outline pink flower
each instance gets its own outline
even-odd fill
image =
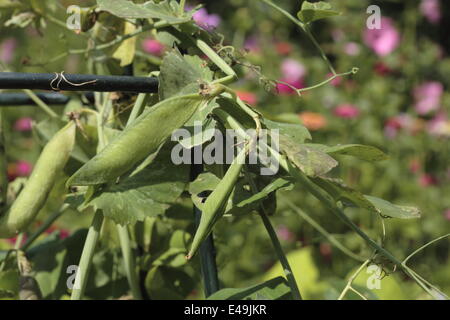
[[[293,59],[284,59],[281,66],[281,70],[284,80],[285,78],[285,82],[293,82],[297,81],[301,79],[305,76],[306,72],[306,68],[300,63]]]
[[[385,56],[389,54],[395,50],[398,46],[400,42],[400,35],[393,24],[392,19],[385,17],[381,17],[381,29],[366,29],[363,36],[364,43],[371,49],[379,56]]]
[[[424,174],[419,178],[419,182],[420,186],[425,187],[434,186],[432,185],[437,185],[437,181],[436,178],[429,174]]]
[[[406,114],[401,114],[390,118],[386,121],[384,129],[385,135],[389,138],[395,138],[397,134],[400,129],[408,128],[408,129],[413,127],[414,120],[410,115]]]
[[[21,177],[25,177],[30,175],[32,171],[32,164],[26,161],[20,161],[16,162],[16,172],[17,176]]]
[[[0,45],[0,61],[7,64],[11,62],[14,58],[14,52],[17,46],[17,40],[13,38],[6,38]]]
[[[360,111],[356,106],[349,104],[341,104],[334,109],[333,112],[335,116],[346,119],[352,119],[356,118],[360,115]]]
[[[221,20],[219,16],[215,14],[208,14],[208,11],[204,8],[200,8],[195,14],[194,12],[193,18],[197,25],[207,30],[211,30],[217,28],[220,23]]]
[[[342,82],[342,77],[338,77],[334,78],[334,79],[330,81],[330,84],[335,87],[338,87]],[[328,73],[327,76],[329,78],[333,77],[333,74],[332,73]]]
[[[450,209],[448,209],[444,212],[444,216],[446,220],[450,221]]]
[[[434,118],[429,121],[428,122],[426,128],[427,132],[431,135],[438,136],[450,136],[450,121],[447,117],[447,115],[443,112],[439,112]]]
[[[442,15],[441,14],[441,10],[440,1],[438,0],[422,0],[420,6],[420,11],[422,14],[430,23],[435,24],[439,23],[441,19]]]
[[[276,50],[278,54],[283,55],[285,56],[290,54],[291,53],[293,49],[292,45],[288,42],[277,42],[276,45]]]
[[[163,44],[160,42],[154,39],[148,38],[142,43],[142,47],[144,51],[153,55],[157,56],[161,56],[163,53],[165,48]]]
[[[31,131],[32,127],[32,118],[28,117],[22,117],[17,120],[14,125],[14,130],[21,132]]]
[[[415,103],[414,107],[417,113],[421,115],[425,115],[432,111],[436,111],[440,106],[441,100],[444,90],[443,86],[440,82],[434,81],[423,83],[423,84],[413,89],[413,94],[415,99]]]
[[[257,99],[256,95],[251,92],[245,91],[236,91],[237,96],[243,101],[251,105],[253,105],[257,104]]]
[[[360,48],[358,44],[354,42],[347,42],[344,47],[344,51],[347,55],[354,56],[358,55],[360,52]]]
[[[289,86],[299,89],[304,88],[304,85],[303,80],[300,79],[295,81],[291,81],[287,79],[283,78],[280,81],[284,82],[290,85],[291,86],[286,85],[287,84],[277,82],[276,89],[279,94],[284,95],[294,94],[296,92]]]
[[[276,232],[279,238],[283,240],[284,241],[293,241],[295,238],[294,234],[286,227],[286,226],[282,225],[277,228]]]

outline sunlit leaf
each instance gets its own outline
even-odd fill
[[[323,19],[328,17],[340,15],[340,13],[332,9],[332,7],[329,3],[322,1],[312,3],[307,1],[303,1],[301,10],[300,10],[297,15],[300,20],[304,23],[309,23],[318,20]]]

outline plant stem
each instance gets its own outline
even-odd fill
[[[206,43],[203,40],[197,39],[192,40],[194,41],[199,50],[200,50],[215,64],[228,76],[232,76],[236,80],[237,76],[235,72],[217,53]]]
[[[304,219],[308,223],[328,240],[329,242],[348,256],[356,260],[362,262],[366,260],[351,251],[339,242],[333,235],[326,231],[323,227],[304,211],[296,206],[285,196],[280,196],[287,205]]]
[[[6,143],[4,132],[4,119],[3,110],[0,109],[0,217],[3,213],[3,209],[7,204],[7,195],[8,183],[7,166]]]
[[[142,300],[142,296],[139,284],[138,274],[137,273],[135,261],[135,257],[132,250],[131,245],[129,233],[127,226],[124,226],[117,224],[117,228],[124,261],[125,269],[127,276],[128,281],[134,300]]]
[[[338,300],[342,300],[345,296],[349,289],[350,290],[352,286],[352,284],[353,282],[365,267],[369,264],[371,260],[369,259],[365,261],[364,262],[357,270],[349,279],[346,286],[338,298]]]
[[[53,214],[49,216],[45,222],[41,224],[37,230],[30,236],[21,248],[22,251],[26,251],[38,237],[50,227],[54,222],[56,220],[60,217],[69,206],[68,204],[64,204],[59,210],[54,212]]]
[[[36,104],[39,107],[52,118],[57,118],[58,116],[52,109],[35,94],[31,90],[27,89],[23,89],[23,92],[29,96]]]
[[[95,251],[95,248],[98,242],[100,232],[104,219],[103,215],[101,211],[96,211],[90,228],[89,229],[85,242],[79,264],[76,274],[75,283],[71,296],[71,300],[79,300],[83,297],[92,263],[92,259]]]
[[[444,235],[437,238],[427,243],[416,250],[409,255],[403,260],[402,264],[405,265],[406,265],[407,261],[411,258],[416,254],[430,245],[440,240],[441,240],[450,236],[450,232],[449,234]]]
[[[267,214],[266,209],[262,203],[258,212],[262,220],[268,234],[270,238],[275,251],[282,267],[290,288],[291,288],[292,295],[295,300],[302,300],[301,294],[296,281],[294,274],[287,258],[283,250],[280,242]],[[246,167],[244,171],[246,178],[250,185],[253,195],[259,192],[255,182],[249,174]]]

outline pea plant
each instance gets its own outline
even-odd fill
[[[389,158],[379,148],[356,144],[331,146],[314,142],[307,128],[300,124],[272,120],[242,100],[232,88],[248,71],[268,92],[273,92],[277,82],[264,75],[264,70],[246,61],[243,51],[227,44],[222,35],[193,21],[193,14],[202,6],[187,8],[184,0],[147,1],[97,0],[97,6],[80,9],[81,24],[75,33],[86,38],[87,48],[70,50],[50,61],[76,54],[85,57],[88,71],[95,75],[117,74],[119,62],[121,68],[143,58],[148,77],[158,77],[158,93],[142,92],[136,96],[113,92],[95,92],[93,102],[72,98],[62,112],[56,111],[30,90],[24,91],[46,114],[47,118],[35,126],[36,133],[45,145],[28,180],[16,180],[8,185],[4,163],[9,147],[8,135],[2,129],[2,168],[0,238],[18,237],[15,249],[0,255],[0,296],[29,299],[70,297],[74,298],[186,299],[201,282],[208,299],[302,299],[302,283],[297,282],[269,218],[276,213],[276,202],[289,201],[276,193],[299,185],[301,192],[311,194],[336,218],[346,225],[371,248],[372,254],[358,259],[362,264],[339,296],[342,300],[350,290],[367,299],[351,282],[365,266],[375,264],[401,272],[435,299],[447,296],[409,267],[406,262],[385,249],[383,231],[375,240],[351,220],[345,212],[346,207],[359,208],[379,217],[381,226],[391,219],[409,219],[421,217],[418,208],[397,205],[362,193],[329,174],[345,155],[368,161],[380,161]],[[221,288],[220,273],[215,262],[216,250],[212,233],[215,227],[227,228],[227,220],[261,219],[285,275],[245,289]],[[336,78],[356,74],[357,67],[338,74],[310,31],[314,21],[340,15],[326,2],[303,2],[296,18],[269,0],[256,0],[266,10],[274,10],[296,24],[311,41],[333,75],[315,86],[295,90],[301,100],[302,92],[319,89]],[[52,16],[43,2],[26,1],[6,6],[13,17],[9,22],[20,27],[33,23],[39,30],[46,21],[65,28],[65,23]],[[63,240],[49,237],[34,244],[46,228],[68,211],[92,221],[88,230],[82,230]],[[171,47],[160,62],[136,54],[136,36],[148,33]],[[56,91],[69,85],[80,90],[96,90],[96,79],[76,83],[58,69],[47,86]],[[29,230],[41,209],[50,201],[51,195],[59,200],[60,208],[22,243],[20,237]],[[350,256],[356,256],[335,240],[331,243]],[[325,232],[310,216],[307,221],[320,232]],[[44,271],[35,274],[33,269]]]

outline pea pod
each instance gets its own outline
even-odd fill
[[[200,245],[206,238],[210,234],[215,223],[220,219],[224,212],[224,208],[229,197],[235,185],[245,161],[248,150],[246,146],[237,156],[232,163],[223,178],[219,183],[214,191],[209,195],[202,208],[202,213],[200,223],[194,237],[187,259],[190,259],[197,251]]]
[[[111,182],[132,168],[137,163],[156,151],[159,146],[171,135],[173,131],[184,125],[192,116],[201,104],[206,102],[208,99],[199,94],[192,94],[188,95],[174,97],[162,101],[157,104],[148,111],[143,113],[134,121],[115,139],[109,144],[97,155],[80,168],[67,182],[67,186],[83,186],[96,185]]]
[[[32,222],[45,203],[49,194],[53,187],[56,180],[57,176],[65,166],[73,149],[75,143],[76,127],[72,121],[54,135],[44,148],[34,168],[32,173],[25,186],[8,211],[4,215],[0,217],[0,238],[9,238],[22,231]]]

